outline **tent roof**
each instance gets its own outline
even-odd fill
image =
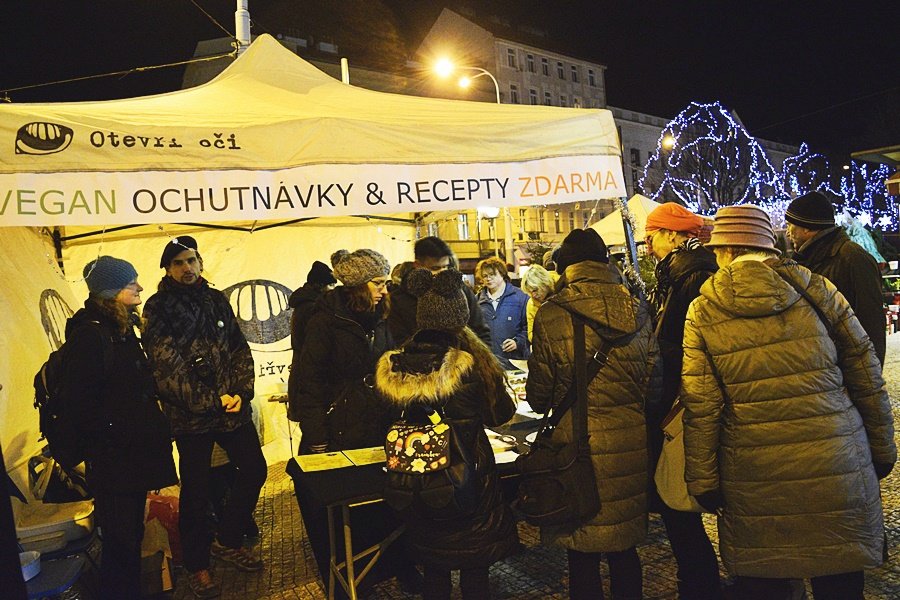
[[[89,163],[82,153],[62,152],[37,160],[31,155],[10,153],[11,147],[5,143],[0,172],[169,168],[176,169],[197,168],[185,160],[204,160],[207,166],[269,168],[316,163],[503,161],[579,155],[620,155],[615,126],[609,111],[536,106],[508,105],[428,98],[378,92],[343,84],[296,56],[269,35],[261,35],[240,57],[212,81],[197,87],[154,96],[108,101],[0,105],[0,131],[6,140],[13,139],[17,128],[29,122],[49,122],[76,130],[71,146],[82,145],[91,150]],[[131,149],[110,144],[108,134],[161,137],[166,145],[173,135],[184,147],[172,152],[142,148],[140,139]],[[211,158],[208,149],[189,141],[212,138],[216,132],[225,137],[239,131],[238,143],[244,150],[251,142],[242,138],[251,134],[257,143],[250,151],[221,152]],[[102,136],[106,139],[101,148],[92,147]]]
[[[624,227],[620,209],[615,211],[590,226],[598,232],[607,245],[625,245],[625,238]],[[640,194],[635,194],[628,202],[629,209],[634,216],[636,225],[634,233],[635,241],[643,241],[645,234],[645,226],[647,215],[660,204]]]

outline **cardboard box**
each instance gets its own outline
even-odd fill
[[[141,579],[140,586],[142,595],[147,596],[159,594],[164,592],[171,591],[174,587],[173,566],[171,557],[166,557],[164,551],[159,551],[151,555],[142,557],[141,562]]]

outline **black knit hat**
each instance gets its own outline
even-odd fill
[[[333,275],[332,271],[327,265],[320,261],[314,261],[311,268],[308,273],[306,282],[324,285],[336,284],[338,282]]]
[[[556,261],[556,272],[562,274],[568,266],[584,261],[595,261],[605,263],[609,260],[607,247],[599,234],[594,229],[574,229],[566,236],[558,250]]]
[[[170,240],[166,245],[161,256],[160,264],[160,268],[167,268],[171,262],[173,258],[185,250],[192,249],[196,251],[199,258],[198,245],[195,239],[190,236],[178,236]]]
[[[789,205],[785,214],[785,220],[789,223],[812,230],[818,230],[830,228],[835,226],[833,203],[823,194],[814,190],[795,199]]]
[[[467,300],[463,290],[463,283],[461,273],[453,269],[448,269],[433,275],[429,269],[415,269],[406,276],[403,283],[409,291],[418,298],[416,314],[417,328],[422,329],[455,330],[467,325],[470,314]]]

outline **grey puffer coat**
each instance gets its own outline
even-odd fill
[[[882,512],[873,460],[891,465],[896,459],[891,411],[875,350],[846,301],[829,281],[792,262],[741,260],[719,270],[701,289],[701,296],[692,303],[687,316],[681,398],[685,405],[684,428],[687,490],[694,495],[721,490],[726,507],[718,522],[723,564],[731,575],[774,578],[804,578],[848,572],[880,565],[883,536]],[[803,286],[835,327],[834,342],[815,310],[774,269]]]
[[[646,401],[657,400],[661,390],[661,363],[647,304],[630,295],[618,276],[604,263],[585,261],[567,267],[559,292],[542,305],[535,318],[532,355],[526,389],[529,404],[538,412],[544,412],[562,400],[573,381],[574,365],[573,329],[569,310],[595,324],[596,330],[613,343],[608,362],[588,386],[588,428],[593,465],[602,505],[601,511],[590,521],[570,534],[542,527],[542,540],[583,552],[621,551],[632,547],[645,537],[647,529],[648,454],[644,407]],[[569,410],[554,432],[555,439],[568,440],[572,435]],[[586,342],[591,356],[600,344],[599,336],[590,328],[586,328]]]
[[[187,287],[165,276],[159,285],[158,292],[147,300],[143,312],[145,324],[143,340],[154,374],[163,408],[175,436],[213,431],[232,431],[251,420],[251,401],[254,395],[255,369],[251,352],[227,298],[218,290],[211,288],[205,279]],[[238,413],[226,413],[220,399],[223,394],[240,395],[243,403]]]

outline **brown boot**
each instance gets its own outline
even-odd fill
[[[195,597],[201,599],[206,599],[215,598],[221,595],[221,587],[218,583],[214,581],[209,571],[204,569],[193,573],[188,573],[188,584]]]

